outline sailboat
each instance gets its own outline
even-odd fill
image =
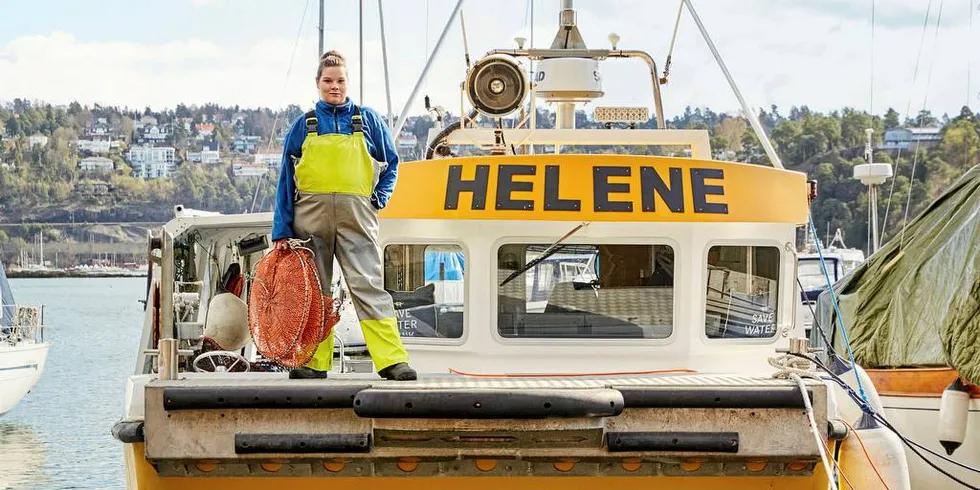
[[[937,465],[969,484],[980,485],[980,472],[967,468],[980,469],[980,356],[977,349],[980,332],[980,234],[980,165],[970,169],[889,242],[845,278],[820,295],[816,304],[817,324],[825,330],[831,349],[841,353],[846,347],[835,326],[839,322],[846,326],[854,354],[878,389],[887,419],[908,437],[925,447],[909,447],[911,481],[914,488],[945,488],[950,479],[913,454],[917,449]],[[816,328],[810,338],[819,345],[824,341]],[[940,456],[950,457],[968,468],[942,461]]]
[[[0,415],[10,411],[32,390],[40,378],[44,368],[50,344],[44,341],[42,324],[43,316],[43,308],[39,306],[16,305],[14,301],[13,294],[2,263],[0,263]]]
[[[418,381],[394,382],[377,378],[368,358],[345,352],[342,341],[328,379],[290,380],[249,342],[239,349],[203,351],[203,331],[221,270],[250,271],[269,250],[272,214],[179,215],[149,237],[150,274],[141,340],[134,372],[128,379],[122,418],[112,429],[123,446],[128,489],[208,489],[357,487],[404,489],[459,488],[704,489],[837,489],[846,481],[854,488],[909,489],[907,462],[898,436],[883,427],[859,423],[850,394],[856,385],[875,408],[881,403],[859,365],[840,375],[818,374],[797,316],[795,229],[807,220],[808,191],[805,175],[785,169],[731,77],[690,0],[680,3],[697,25],[771,160],[772,167],[712,160],[707,131],[666,129],[657,61],[645,51],[620,49],[618,35],[609,35],[610,47],[590,49],[581,35],[573,0],[562,0],[555,39],[547,49],[518,45],[491,50],[465,70],[460,97],[472,105],[471,115],[430,134],[425,159],[400,165],[398,189],[379,217],[385,288],[392,294]],[[596,129],[575,128],[575,106],[603,98],[602,65],[638,61],[649,70],[657,128],[634,129],[650,119],[650,107],[594,107],[594,117],[607,125]],[[666,146],[690,147],[690,158],[576,152],[576,146]],[[557,105],[557,127],[548,130],[536,124],[538,99]],[[431,57],[392,133],[397,135],[431,63]],[[434,50],[434,57],[463,5],[458,0]],[[462,146],[479,149],[476,155],[457,156]],[[241,298],[247,298],[252,279],[246,273]],[[537,62],[533,80],[523,63]],[[477,115],[495,122],[480,127]]]

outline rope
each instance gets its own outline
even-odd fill
[[[843,323],[843,316],[840,310],[839,305],[834,287],[829,275],[821,246],[814,227],[812,213],[809,213],[809,218],[810,228],[813,234],[818,256],[831,299],[834,310],[836,316],[837,324],[840,328],[852,370],[856,368],[856,362],[850,344],[846,329]],[[863,388],[860,376],[856,376],[857,386],[862,399],[867,402],[868,398]]]
[[[805,377],[822,381],[823,380],[812,371],[813,365],[809,360],[787,354],[772,356],[767,359],[768,363],[779,371],[772,376],[778,379],[792,379],[798,385],[804,402],[805,412],[811,431],[820,454],[822,463],[826,472],[831,490],[838,490],[835,473],[826,450],[825,442],[817,427],[812,404],[807,393],[807,389],[803,379]]]
[[[862,441],[858,432],[853,426],[844,419],[839,419],[850,429],[850,433],[854,434],[858,442],[868,461],[872,467],[882,484],[886,490],[890,490],[890,489],[885,480],[880,473]]]

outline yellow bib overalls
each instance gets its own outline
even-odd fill
[[[368,152],[359,108],[355,105],[352,120],[353,134],[318,134],[318,122],[313,112],[306,114],[307,134],[303,143],[301,157],[295,165],[296,195],[293,231],[299,237],[319,236],[326,242],[328,255],[324,262],[331,264],[336,256],[344,276],[376,371],[398,363],[408,361],[408,355],[400,339],[391,296],[383,287],[383,272],[378,234],[379,226],[377,210],[371,202],[371,197],[385,163],[376,162]],[[329,371],[332,365],[334,337],[333,332],[319,346],[307,367],[320,371]],[[329,283],[331,277],[321,278]]]

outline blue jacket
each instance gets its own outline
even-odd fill
[[[302,146],[306,136],[305,114],[294,121],[285,139],[277,192],[273,226],[272,239],[295,238],[292,226],[294,215],[294,199],[296,192],[294,166],[291,157],[301,158]],[[385,207],[395,187],[399,159],[390,134],[381,117],[372,108],[360,107],[364,126],[365,140],[369,153],[376,161],[387,162],[387,167],[382,173],[371,197],[372,204],[380,210]],[[321,100],[317,102],[314,110],[318,120],[318,134],[352,134],[353,104],[349,97],[340,105],[332,105]]]

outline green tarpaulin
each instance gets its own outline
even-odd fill
[[[841,312],[856,362],[866,368],[950,366],[972,383],[980,385],[980,165],[969,170],[947,191],[906,227],[904,235],[900,232],[862,265],[835,285]],[[825,291],[817,300],[817,319],[838,352],[845,353],[843,338],[837,325],[829,292]],[[817,332],[813,331],[812,340],[819,344]]]

